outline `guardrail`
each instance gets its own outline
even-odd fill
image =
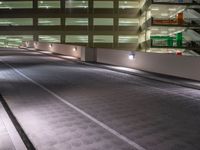
[[[152,16],[151,21],[152,25],[156,25],[171,26],[190,26],[194,27],[195,26],[199,27],[200,23],[200,18],[191,18],[182,20],[172,19],[157,18],[153,18]]]
[[[168,41],[166,40],[158,40],[152,39],[147,42],[150,43],[150,46],[156,48],[156,47],[159,48],[177,48],[192,49],[200,49],[200,41],[182,41],[184,42],[180,41],[174,40],[170,43],[173,43],[169,45]],[[177,44],[177,43],[181,43],[182,44]]]

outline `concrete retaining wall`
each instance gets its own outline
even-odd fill
[[[129,55],[132,53],[129,51],[124,51],[120,50],[120,51],[116,50],[106,49],[97,49],[97,62],[121,66],[133,68],[142,70],[152,72],[181,77],[200,81],[200,57],[196,56],[179,56],[172,54],[165,54],[151,53],[135,52],[135,58],[132,60],[129,59]]]
[[[66,55],[75,57],[80,59],[81,57],[81,53],[82,49],[85,49],[85,47],[81,46],[70,45],[62,44],[56,44],[52,43],[52,44],[47,43],[37,42],[30,41],[26,43],[27,48],[28,47],[32,47],[36,49],[50,51],[54,53]]]
[[[133,68],[146,71],[176,76],[200,81],[200,57],[194,56],[179,56],[172,54],[145,53],[143,52],[134,52],[134,56],[133,60],[129,60],[129,55],[133,52],[129,51],[118,50],[106,49],[102,49],[98,48],[98,49],[87,48],[83,46],[68,45],[62,44],[52,44],[36,42],[38,43],[36,45],[34,42],[31,41],[24,44],[27,47],[33,47],[37,49],[50,51],[56,53],[62,54],[75,57],[81,59],[81,61],[91,61],[121,66]]]

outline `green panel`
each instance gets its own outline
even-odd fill
[[[88,8],[88,1],[86,0],[75,0],[77,1],[71,0],[66,0],[66,4],[65,7],[68,8]]]
[[[0,19],[0,26],[32,26],[33,24],[33,19],[31,18],[6,18],[4,19]]]
[[[0,9],[15,9],[28,8],[32,8],[33,6],[32,5],[32,1],[0,1]]]
[[[31,35],[1,35],[0,38],[0,47],[17,47],[23,43],[21,42],[33,40],[33,36]]]
[[[151,39],[168,39],[169,36],[151,36]]]
[[[56,43],[60,43],[60,35],[39,35],[39,42],[45,42]]]
[[[183,34],[182,33],[178,33],[176,36],[177,44],[178,47],[182,47],[183,45]]]
[[[38,21],[38,25],[41,26],[54,26],[62,24],[61,23],[61,22],[60,18],[39,18]]]
[[[60,1],[38,1],[38,8],[44,8],[48,9],[55,8],[60,8]]]
[[[138,26],[139,24],[139,20],[138,19],[126,18],[119,18],[119,26]]]
[[[121,43],[138,43],[138,36],[130,36],[128,35],[124,36],[126,35],[122,35],[118,37],[118,42]]]
[[[93,42],[96,43],[113,43],[113,36],[111,35],[94,35],[93,38]]]
[[[88,18],[66,18],[65,23],[65,25],[71,25],[74,26],[72,25],[77,26],[88,26]]]
[[[137,1],[119,1],[119,8],[123,9],[130,8],[139,8],[139,2]]]
[[[88,35],[67,35],[65,40],[67,40],[64,42],[69,43],[88,43]]]
[[[113,18],[94,18],[94,25],[98,25],[96,26],[101,25],[104,26],[102,25],[107,26],[113,26]]]
[[[173,37],[168,37],[167,40],[167,44],[169,47],[173,47]]]
[[[113,8],[113,1],[94,1],[94,8]]]

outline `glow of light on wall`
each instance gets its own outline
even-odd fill
[[[134,60],[135,56],[135,53],[131,52],[128,56],[129,61],[130,60]]]

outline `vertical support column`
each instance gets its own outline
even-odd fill
[[[39,41],[38,36],[38,34],[34,33],[33,37],[33,41]]]
[[[113,45],[114,43],[113,47],[116,48],[120,45],[118,43],[119,29],[119,0],[113,0],[114,5],[113,12],[114,25],[113,26],[114,36],[113,34],[114,38],[114,42]]]
[[[61,44],[64,44],[65,42],[65,33],[66,35],[65,26],[65,8],[66,0],[60,0],[61,14],[62,14],[60,19],[61,23],[61,31],[62,29],[61,36]]]
[[[65,42],[65,33],[62,33],[61,36],[61,44],[64,44]]]
[[[33,5],[33,9],[37,9],[38,7],[38,0],[32,0]]]
[[[182,33],[178,33],[176,36],[177,43],[177,47],[182,47],[183,43],[183,37]]]
[[[33,20],[33,29],[36,31],[38,24],[38,20],[37,15],[34,15]],[[36,11],[38,7],[38,0],[32,0],[33,6],[33,10]],[[33,39],[34,41],[38,41],[38,36],[37,32],[33,32],[34,34],[33,35]]]
[[[93,12],[93,6],[94,8],[93,4],[93,0],[88,0],[88,45],[89,47],[93,47],[93,36],[94,32],[93,21],[93,15],[94,17]]]

